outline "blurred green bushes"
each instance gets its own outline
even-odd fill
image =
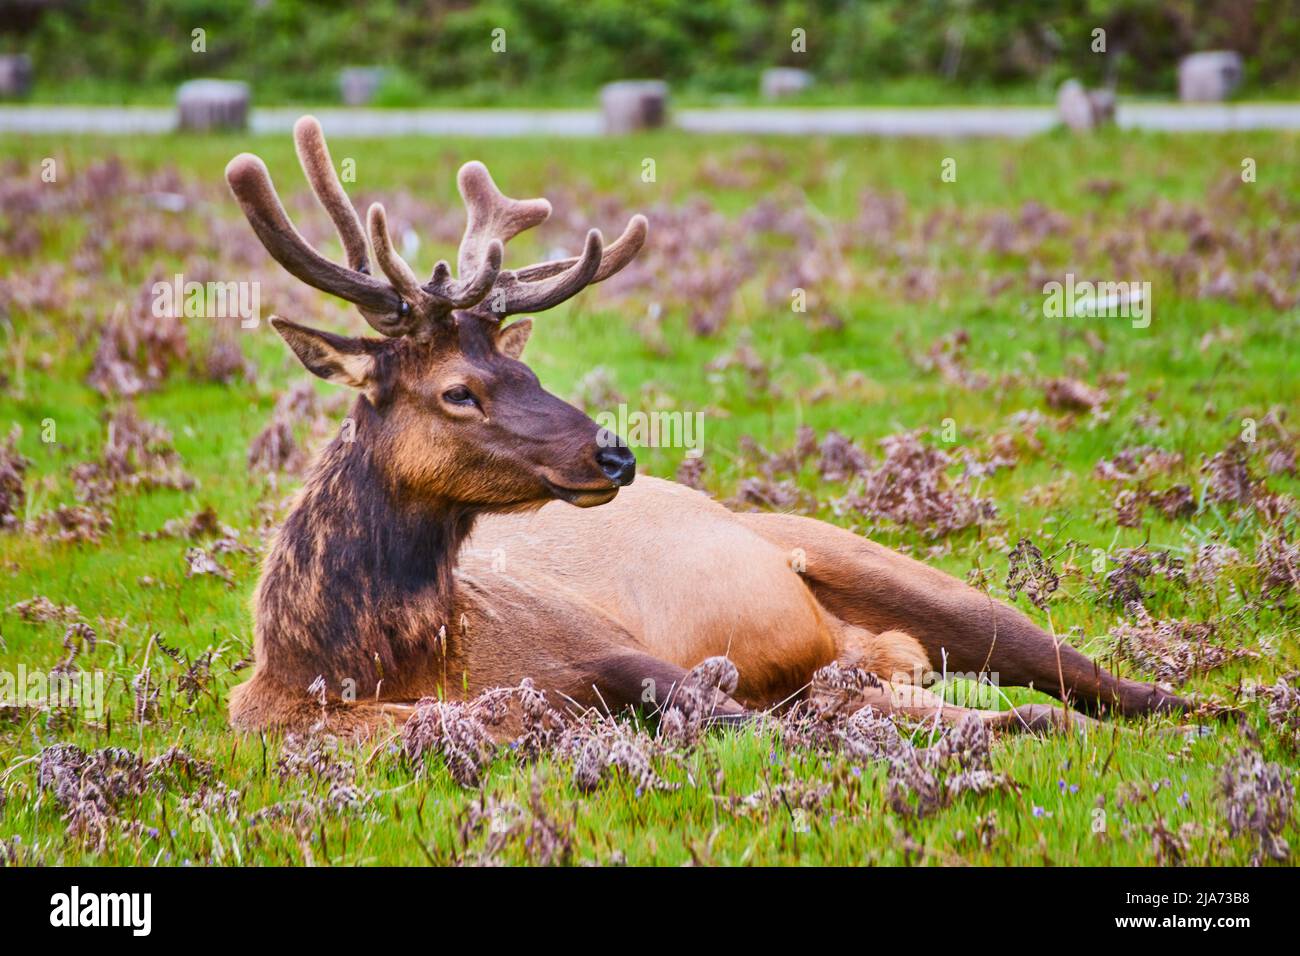
[[[459,95],[468,103],[506,99],[544,100],[560,92],[588,93],[605,81],[632,76],[670,79],[678,90],[753,96],[761,69],[777,64],[810,68],[826,86],[867,87],[876,81],[929,77],[957,86],[1053,86],[1068,74],[1095,83],[1114,78],[1124,90],[1170,92],[1179,55],[1198,49],[1229,47],[1246,55],[1251,88],[1300,82],[1300,0],[1039,0],[485,0],[369,0],[362,2],[287,0],[0,0],[0,45],[32,53],[41,84],[86,90],[96,84],[159,90],[200,74],[245,79],[254,84],[259,100],[336,98],[336,70],[345,65],[384,65],[393,70],[384,102],[418,101],[422,90]],[[1106,29],[1107,57],[1091,51],[1095,28]],[[194,29],[205,30],[206,53],[191,51]],[[806,53],[792,51],[792,30],[806,32]],[[505,54],[493,50],[493,30],[504,30]]]

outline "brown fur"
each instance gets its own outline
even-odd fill
[[[779,705],[805,694],[814,671],[836,660],[864,667],[887,681],[863,700],[883,710],[952,720],[965,713],[922,689],[932,670],[997,675],[1001,683],[1030,685],[1081,707],[1137,714],[1186,705],[1157,687],[1116,678],[1009,607],[940,572],[831,525],[795,516],[734,514],[696,491],[647,477],[628,488],[635,461],[585,414],[544,391],[520,357],[532,326],[527,320],[502,328],[504,315],[545,309],[623,268],[645,241],[646,221],[638,216],[610,248],[592,230],[581,257],[509,271],[501,269],[503,243],[549,216],[549,203],[505,198],[479,163],[463,167],[459,184],[471,212],[454,281],[445,262],[423,286],[392,248],[382,207],[371,207],[369,242],[336,177],[316,121],[305,118],[295,132],[305,171],[339,231],[350,265],[337,266],[311,250],[289,224],[262,162],[246,154],[231,161],[227,177],[257,234],[281,264],[310,284],[355,302],[385,340],[344,338],[275,318],[272,322],[310,372],[360,392],[351,414],[355,440],[336,439],[323,451],[267,557],[255,597],[255,670],[230,696],[230,721],[241,729],[303,729],[318,725],[357,734],[406,715],[423,696],[462,697],[530,678],[560,705],[615,707],[661,702],[694,664],[724,654],[739,668],[739,686],[718,708],[727,716]],[[1039,728],[1069,723],[1059,709],[1031,707],[977,714],[992,726]],[[368,249],[391,283],[369,276]],[[325,704],[307,691],[317,680],[324,683]]]
[[[781,516],[732,514],[696,491],[645,477],[602,508],[578,509],[557,501],[532,512],[478,516],[452,575],[448,608],[438,613],[438,590],[423,608],[362,606],[383,624],[383,635],[363,630],[386,653],[385,684],[365,684],[365,693],[404,703],[427,692],[459,697],[529,677],[560,699],[601,706],[639,703],[645,680],[654,680],[661,695],[691,666],[712,655],[727,654],[742,677],[734,699],[745,708],[771,707],[799,696],[817,668],[836,659],[858,665],[889,681],[888,695],[871,702],[882,709],[955,719],[966,713],[914,688],[931,669],[997,673],[1002,684],[1031,683],[1057,697],[1070,694],[1076,706],[1105,703],[1129,714],[1182,704],[1150,686],[1115,679],[1063,644],[1058,669],[1056,643],[1019,613],[948,577],[826,524]],[[294,682],[276,682],[267,693],[301,696],[329,655],[332,693],[344,677],[370,672],[371,642],[343,656],[318,641],[316,667],[299,666]],[[275,622],[311,602],[277,602],[268,596],[258,609],[259,677],[272,665],[267,641],[287,633]],[[1064,724],[1061,712],[1037,707],[982,715],[992,726],[1045,728]],[[353,602],[332,585],[316,592],[334,596],[335,611],[319,625],[326,633]],[[232,699],[232,716],[240,726],[265,725],[253,718],[266,711]],[[917,609],[906,631],[892,625],[894,607]],[[793,570],[788,556],[797,547],[808,557],[804,572]],[[393,646],[423,647],[426,655],[398,659]],[[435,636],[448,624],[447,653],[437,653]],[[867,549],[863,554],[838,552],[845,539]],[[298,720],[319,720],[319,707],[307,708]]]

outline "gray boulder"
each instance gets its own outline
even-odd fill
[[[364,106],[369,104],[385,79],[386,71],[378,67],[358,67],[341,69],[337,79],[342,100],[346,106]]]
[[[1188,55],[1179,62],[1178,75],[1180,100],[1187,102],[1218,102],[1227,99],[1241,84],[1243,73],[1243,62],[1240,55],[1232,51],[1207,51]]]
[[[617,134],[660,127],[666,122],[667,114],[668,88],[665,82],[652,80],[620,81],[605,85],[599,92],[605,131],[612,134]]]
[[[177,96],[178,118],[178,129],[188,131],[242,130],[247,128],[250,94],[249,85],[243,82],[208,79],[198,79],[185,82],[179,87]]]
[[[1058,91],[1057,106],[1059,118],[1064,125],[1077,132],[1091,131],[1102,125],[1115,122],[1115,97],[1113,91],[1106,89],[1087,90],[1077,79],[1068,79]]]
[[[807,71],[796,68],[781,67],[766,69],[762,74],[760,86],[762,96],[767,99],[776,99],[800,93],[810,88],[813,84],[813,75]]]
[[[0,55],[0,97],[9,98],[25,97],[30,91],[32,80],[32,63],[30,57],[25,54],[14,54],[10,55]]]

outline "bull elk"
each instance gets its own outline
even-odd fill
[[[370,206],[365,229],[337,177],[318,122],[305,116],[294,127],[300,165],[342,239],[346,268],[315,252],[289,221],[262,160],[244,153],[229,162],[226,179],[259,239],[281,266],[309,285],[353,303],[381,338],[347,338],[274,317],[271,323],[309,371],[356,390],[351,441],[336,438],[320,453],[265,562],[255,598],[255,670],[230,696],[230,722],[239,729],[302,729],[323,719],[337,732],[362,733],[409,714],[423,697],[463,698],[530,678],[558,703],[615,708],[641,705],[648,686],[662,698],[704,659],[725,654],[740,673],[734,692],[717,695],[716,713],[725,721],[800,697],[819,668],[836,661],[854,664],[882,678],[861,700],[883,711],[955,720],[969,713],[924,689],[921,676],[934,671],[997,674],[1002,684],[1031,686],[1072,704],[1074,712],[1041,704],[974,712],[991,727],[1052,728],[1103,710],[1133,716],[1188,705],[1159,687],[1114,676],[1010,607],[943,573],[828,523],[794,515],[732,513],[704,493],[648,476],[633,484],[636,460],[626,447],[587,416],[545,390],[521,359],[532,320],[505,322],[511,315],[541,313],[627,266],[647,239],[647,221],[638,214],[608,248],[597,230],[588,231],[581,256],[510,270],[502,267],[504,244],[551,214],[546,199],[515,200],[502,194],[482,163],[466,163],[457,176],[468,217],[455,269],[440,261],[423,284],[393,248],[382,204]],[[492,555],[503,555],[506,569],[492,568]],[[372,257],[387,281],[370,274]]]

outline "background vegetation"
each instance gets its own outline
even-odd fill
[[[300,183],[289,137],[123,139],[12,137],[0,140],[0,349],[0,422],[19,426],[0,463],[6,530],[0,530],[0,670],[67,665],[108,674],[108,712],[100,719],[32,708],[0,711],[0,863],[393,863],[452,862],[1161,864],[1283,862],[1298,836],[1292,803],[1298,737],[1295,420],[1299,391],[1300,142],[1294,135],[1242,134],[1177,138],[1112,131],[1091,139],[1046,136],[1008,148],[1001,142],[698,139],[670,133],[610,141],[332,141],[335,159],[357,159],[356,204],[383,197],[397,235],[418,234],[417,270],[452,252],[463,220],[452,184],[460,161],[482,157],[509,193],[552,197],[555,221],[509,248],[513,264],[571,247],[589,223],[613,232],[631,209],[650,213],[652,239],[638,267],[540,319],[527,355],[548,388],[596,411],[624,398],[635,408],[706,411],[704,469],[683,474],[733,506],[801,510],[869,535],[972,581],[1125,674],[1168,681],[1208,703],[1240,708],[1244,721],[1117,720],[1084,737],[999,737],[988,756],[1000,785],[934,807],[900,789],[889,764],[800,740],[787,727],[714,734],[652,762],[669,791],[621,770],[580,788],[572,760],[502,749],[483,764],[481,790],[437,752],[407,755],[396,737],[359,746],[232,734],[224,720],[227,690],[246,677],[258,560],[300,477],[304,454],[334,431],[345,410],[335,390],[309,379],[266,324],[242,331],[235,320],[152,320],[149,287],[167,276],[260,280],[264,309],[338,330],[364,329],[355,312],[286,278],[253,241],[220,176],[230,155],[251,148],[265,157],[303,231],[337,256],[329,225]],[[1065,274],[1152,281],[1154,312],[1149,329],[1122,319],[1045,319],[1041,283]],[[892,461],[879,440],[908,433],[926,450],[934,509],[915,515],[863,497]],[[1060,583],[1034,606],[1009,578],[1021,538],[1038,548]],[[683,466],[681,449],[642,449],[642,472],[672,477]],[[846,474],[828,474],[826,442],[836,432],[862,457]],[[903,736],[924,748],[934,728],[903,725]],[[791,288],[810,290],[808,312],[791,312]],[[948,521],[973,501],[989,502],[968,523]],[[1257,442],[1242,442],[1243,418],[1259,423]],[[944,158],[957,160],[956,182],[939,180]],[[641,181],[645,156],[656,158],[657,181]],[[54,184],[39,178],[46,157],[60,170]],[[1242,181],[1243,156],[1254,160],[1257,181]],[[99,755],[87,766],[67,746]],[[1010,701],[1045,699],[1011,689]]]
[[[486,0],[478,3],[419,0],[229,2],[225,0],[139,0],[125,17],[117,0],[0,0],[0,45],[34,55],[39,99],[168,102],[177,83],[200,75],[250,80],[258,102],[333,102],[339,67],[376,64],[392,70],[380,104],[590,104],[598,84],[627,77],[666,78],[687,102],[720,97],[752,99],[763,67],[788,65],[810,69],[821,81],[805,102],[897,102],[1049,99],[1063,78],[1076,75],[1091,85],[1113,79],[1125,93],[1173,94],[1177,58],[1194,50],[1229,48],[1248,58],[1246,96],[1293,94],[1300,79],[1300,4],[1295,0],[1011,0],[583,0]],[[1092,53],[1092,30],[1106,29],[1109,56]],[[505,29],[508,55],[492,52],[491,37],[494,29]],[[791,30],[806,30],[807,53],[791,52]],[[207,53],[191,52],[191,30],[205,29]]]

